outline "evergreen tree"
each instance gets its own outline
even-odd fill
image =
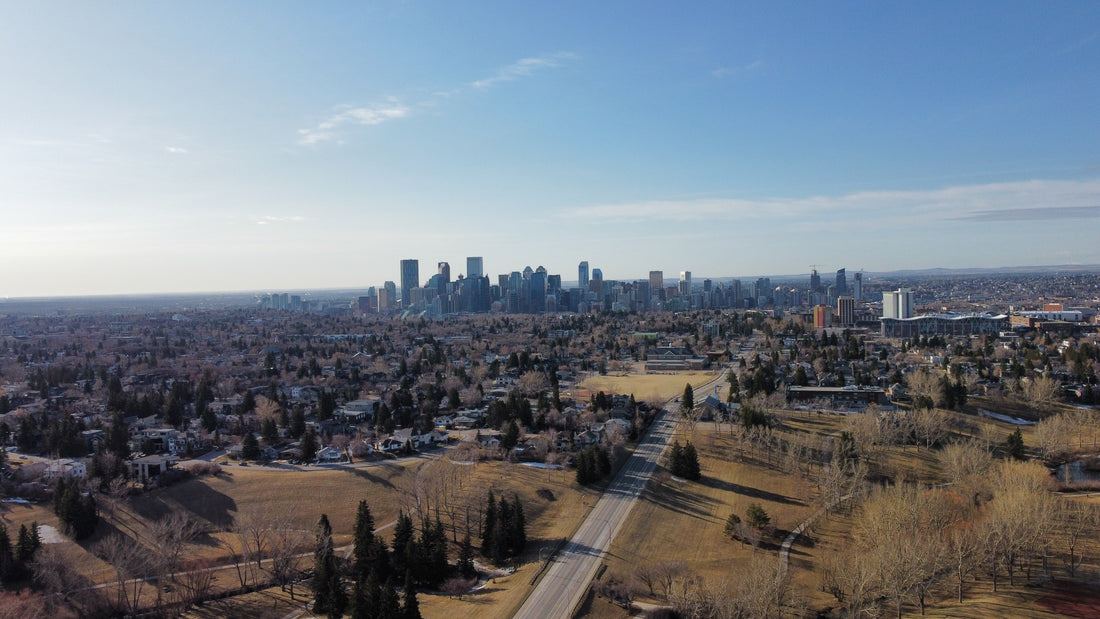
[[[755,502],[750,504],[746,510],[746,514],[745,523],[749,526],[758,529],[762,529],[768,526],[770,522],[770,517],[761,505]]]
[[[15,556],[17,561],[24,564],[29,563],[40,546],[41,542],[38,532],[38,525],[36,520],[29,529],[25,524],[21,525],[15,550]]]
[[[317,437],[312,428],[307,428],[301,437],[299,450],[300,449],[302,456],[302,462],[307,463],[313,462],[316,457],[318,448]]]
[[[503,435],[502,434],[500,444],[502,449],[506,452],[511,451],[518,443],[520,435],[519,427],[514,419],[509,422]]]
[[[296,439],[302,437],[306,430],[306,424],[304,412],[301,406],[296,406],[290,420],[289,431],[290,436]]]
[[[490,557],[493,544],[493,536],[496,531],[497,511],[496,502],[492,491],[490,488],[488,495],[481,534],[482,541],[481,550],[483,556]]]
[[[374,573],[377,581],[387,576],[389,568],[387,549],[384,541],[374,533],[374,520],[366,501],[362,500],[359,504],[355,523],[353,552],[356,573],[361,575],[370,572]]]
[[[416,589],[410,575],[406,578],[404,590],[404,603],[402,609],[402,619],[421,619],[418,601],[416,595]]]
[[[681,414],[684,415],[689,414],[694,408],[694,396],[692,387],[689,382],[685,387],[681,400]]]
[[[1008,455],[1016,459],[1023,459],[1025,452],[1024,442],[1020,428],[1017,428],[1013,434],[1009,435],[1005,442]]]
[[[525,549],[527,541],[526,526],[524,511],[518,496],[514,494],[512,504],[512,525],[509,537],[511,538],[510,549],[510,553],[514,556],[520,555]]]
[[[683,476],[687,479],[694,481],[698,481],[701,477],[701,469],[696,450],[692,442],[688,441],[685,446],[683,452]]]
[[[342,616],[348,602],[334,551],[331,526],[326,514],[322,514],[315,528],[314,575],[312,586],[314,595],[314,613],[338,618]]]
[[[16,565],[16,556],[6,526],[0,521],[0,584],[7,580],[14,574]]]
[[[279,437],[278,426],[275,419],[268,417],[261,424],[261,433],[266,445],[272,446],[278,443]]]
[[[375,573],[371,572],[360,575],[353,590],[353,594],[351,602],[351,609],[352,619],[377,619],[381,605],[382,592]]]
[[[241,446],[241,452],[240,452],[242,460],[246,460],[253,461],[259,459],[260,451],[258,440],[252,432],[245,432]]]
[[[460,548],[460,552],[457,563],[457,568],[460,574],[466,578],[474,578],[477,574],[474,562],[473,547],[468,533],[462,540]]]
[[[377,619],[402,619],[402,611],[399,598],[395,588],[391,580],[387,580],[381,591],[381,595],[378,610]]]
[[[218,426],[217,418],[213,409],[204,404],[200,416],[202,428],[208,432],[214,432]]]
[[[393,553],[392,565],[394,574],[402,575],[411,568],[410,556],[414,543],[414,529],[411,517],[403,513],[399,513],[397,521],[392,545]]]

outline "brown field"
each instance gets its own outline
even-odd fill
[[[813,490],[811,481],[763,467],[746,465],[736,461],[736,446],[728,434],[716,435],[713,424],[701,423],[696,428],[693,443],[697,446],[704,479],[697,483],[677,480],[664,473],[652,481],[614,541],[607,559],[608,574],[628,575],[638,564],[668,561],[683,561],[710,583],[735,578],[738,571],[746,567],[755,554],[777,555],[778,546],[787,533],[815,510],[809,500]],[[771,515],[776,531],[756,549],[727,538],[723,531],[729,513],[744,514],[749,503],[757,502]],[[682,442],[688,437],[681,435],[677,438]]]
[[[579,399],[587,399],[589,395],[598,391],[620,394],[633,394],[636,400],[656,404],[664,402],[683,393],[685,384],[690,383],[695,389],[715,378],[718,373],[711,371],[695,371],[646,374],[644,370],[644,363],[639,362],[626,372],[592,376],[577,385],[574,394]]]

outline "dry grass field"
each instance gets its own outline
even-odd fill
[[[577,385],[574,391],[575,397],[586,401],[590,394],[600,391],[626,395],[633,394],[636,400],[655,404],[662,403],[683,393],[685,385],[689,383],[696,389],[714,379],[718,373],[711,371],[695,371],[668,373],[657,373],[647,374],[644,370],[644,363],[638,361],[626,372],[603,375],[593,375]]]

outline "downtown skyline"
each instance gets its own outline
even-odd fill
[[[919,6],[770,4],[766,6],[561,3],[548,7],[382,1],[366,7],[345,3],[316,7],[205,4],[120,6],[10,5],[0,8],[0,72],[10,96],[0,98],[0,297],[357,288],[399,280],[398,259],[419,255],[425,265],[448,260],[455,278],[466,256],[483,256],[487,274],[540,265],[571,280],[582,259],[610,280],[644,279],[649,270],[692,271],[696,278],[808,273],[814,263],[825,272],[1100,263],[1095,231],[1100,212],[1100,65],[1099,6],[1081,1],[1051,8],[1019,3]]]

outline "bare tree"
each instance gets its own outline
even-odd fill
[[[136,612],[139,606],[141,593],[146,581],[154,572],[149,556],[145,549],[125,536],[113,534],[98,542],[95,548],[97,554],[115,569],[116,607],[131,613]]]

